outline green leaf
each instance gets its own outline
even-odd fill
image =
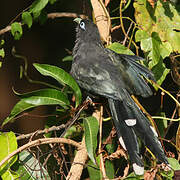
[[[85,134],[85,142],[87,151],[90,158],[94,164],[96,164],[95,157],[95,153],[97,146],[97,137],[99,126],[97,119],[94,117],[87,117],[86,119],[85,117],[83,124],[84,122]]]
[[[3,126],[9,122],[12,122],[15,117],[21,113],[25,111],[33,108],[38,106],[45,105],[60,105],[65,108],[68,104],[69,106],[69,102],[66,96],[61,92],[55,89],[51,89],[49,88],[47,89],[42,89],[37,91],[29,92],[31,93],[26,93],[21,95],[19,94],[20,98],[21,96],[22,98],[13,108],[10,114],[4,121],[2,125]]]
[[[161,85],[164,80],[169,72],[170,70],[166,68],[162,60],[162,59],[158,62],[159,63],[152,68],[152,73],[153,71],[156,80],[159,85]]]
[[[101,177],[103,177],[101,172],[99,168],[100,164],[100,157],[99,155],[96,159],[97,165],[95,164],[90,160],[88,162],[88,166],[87,167],[90,178],[90,179],[95,180],[99,180],[104,178]]]
[[[23,12],[22,15],[22,21],[23,23],[28,25],[29,29],[32,25],[32,17],[30,13],[28,12]]]
[[[144,176],[143,175],[141,176],[136,175],[134,172],[130,173],[126,178],[128,180],[144,180]]]
[[[174,158],[168,158],[168,161],[171,166],[173,170],[180,170],[180,165],[178,161],[179,160],[177,160]]]
[[[161,176],[165,177],[162,179],[168,180],[172,180],[174,175],[174,171],[172,170],[170,171],[161,171],[160,175],[161,173]]]
[[[5,42],[3,38],[0,43],[0,46],[3,46]]]
[[[142,30],[137,30],[135,35],[135,39],[137,43],[138,42],[144,39],[148,39],[149,37],[149,35],[146,31]]]
[[[51,4],[54,4],[57,0],[49,0],[50,5]]]
[[[2,180],[15,180],[19,179],[19,174],[11,170],[8,170],[1,176]]]
[[[27,151],[24,151],[19,154],[19,159],[21,163],[20,162],[19,167],[17,171],[23,178],[23,179],[34,180],[36,179],[49,180],[51,179],[47,171],[42,165],[39,161],[39,159],[36,159],[32,154]]]
[[[3,48],[1,49],[0,50],[0,55],[3,59],[5,55],[5,53],[4,48]]]
[[[6,133],[0,133],[0,145],[1,149],[0,158],[0,162],[11,153],[17,149],[17,143],[15,134],[12,132],[8,132]],[[0,168],[0,176],[1,176],[14,164],[17,159],[17,156],[16,155],[14,156],[4,163]]]
[[[160,135],[160,137],[164,137],[165,133],[165,131],[168,125],[167,120],[163,119],[156,119],[156,124],[158,128]],[[165,112],[159,112],[155,115],[162,117],[166,117]]]
[[[66,72],[62,69],[58,67],[50,65],[44,64],[39,64],[35,63],[34,66],[41,74],[45,76],[49,76],[55,79],[60,83],[64,85],[65,84],[72,88],[75,93],[76,101],[76,108],[81,102],[82,96],[81,91],[79,87],[76,82],[71,75]]]
[[[62,59],[63,62],[68,61],[72,61],[73,59],[73,57],[71,56],[67,56]]]
[[[108,160],[106,160],[105,162],[106,176],[107,174],[108,178],[113,179],[115,174],[114,167],[112,161]]]
[[[161,42],[161,40],[159,36],[156,32],[153,32],[151,36],[148,37],[146,33],[145,32],[141,30],[142,31],[138,31],[137,39],[141,42],[141,48],[145,53],[146,51],[147,55],[150,60],[148,64],[148,68],[152,70],[154,74],[158,84],[161,85],[164,80],[169,72],[169,69],[166,68],[164,64],[162,59],[170,55],[172,49],[171,48],[170,44],[167,42]],[[146,34],[141,36],[140,33]]]
[[[172,48],[172,51],[179,52],[180,52],[180,40],[179,42],[180,36],[180,15],[175,6],[169,1],[157,1],[156,4],[155,8],[152,8],[152,7],[147,0],[139,0],[134,2],[135,14],[136,21],[139,27],[140,27],[149,34],[149,36],[153,33],[151,32],[156,32],[159,36],[161,40],[161,42],[169,42]]]
[[[30,13],[36,14],[39,13],[39,16],[41,11],[48,3],[48,0],[35,0],[32,4],[30,10],[29,9]]]
[[[116,52],[116,53],[123,54],[134,55],[134,53],[129,49],[121,44],[117,42],[115,42],[113,43],[106,48],[108,48]]]
[[[21,24],[17,22],[15,22],[11,24],[11,32],[14,37],[15,40],[19,40],[22,35],[23,32]]]

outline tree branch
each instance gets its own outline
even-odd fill
[[[79,149],[83,148],[82,147],[80,143],[77,143],[77,142],[70,139],[62,138],[41,138],[43,139],[38,139],[30,142],[20,147],[16,150],[11,153],[0,162],[0,167],[7,161],[12,157],[17,154],[21,152],[26,149],[36,146],[42,145],[43,144],[58,143],[63,143],[75,146],[76,147]]]
[[[85,138],[84,136],[81,144],[81,146],[82,148],[78,151],[77,152],[72,164],[72,165],[67,177],[66,176],[66,180],[76,180],[80,179],[83,169],[84,166],[88,158],[88,155],[86,149],[85,142]]]
[[[102,0],[91,0],[91,2],[93,9],[95,19],[101,36],[104,42],[105,41],[108,44],[106,45],[110,44],[111,38],[110,33],[111,23],[109,14]]]
[[[35,132],[34,132],[27,134],[23,134],[17,137],[16,139],[18,140],[25,139],[29,138],[35,134],[36,135],[38,135],[48,133],[52,131],[57,131],[65,128],[66,126],[63,124],[59,126],[53,126],[49,128],[46,128],[42,130],[38,130]]]
[[[67,17],[76,18],[77,17],[86,18],[86,16],[82,14],[71,13],[65,12],[61,12],[63,13],[51,13],[47,14],[47,18],[50,19],[59,18],[63,17]],[[5,33],[10,31],[11,29],[11,25],[9,25],[4,28],[0,30],[0,35],[5,34]]]

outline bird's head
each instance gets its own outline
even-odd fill
[[[85,42],[101,42],[100,35],[97,27],[96,24],[95,24],[91,21],[87,19],[75,18],[74,21],[78,24],[76,29],[77,35],[77,39]]]

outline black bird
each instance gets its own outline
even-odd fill
[[[144,143],[154,154],[161,163],[169,164],[167,160],[157,134],[155,130],[136,104],[130,96],[134,94],[144,97],[152,96],[152,91],[142,76],[149,79],[154,80],[154,77],[152,72],[137,62],[139,60],[143,60],[140,57],[133,55],[118,54],[111,50],[103,47],[97,26],[89,20],[77,18],[75,20],[78,24],[76,30],[77,32],[75,45],[73,49],[73,61],[70,74],[71,73],[81,88],[82,88],[92,93],[106,97],[108,100],[114,123],[118,136],[121,145],[127,150],[131,160],[134,172],[138,175],[142,175],[144,172],[143,162],[141,157],[137,140],[138,135]]]

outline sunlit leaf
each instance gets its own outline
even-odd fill
[[[173,170],[180,170],[180,165],[178,161],[179,160],[177,160],[174,158],[168,158],[168,161],[171,166]]]
[[[18,177],[20,177],[18,173],[13,171],[9,169],[10,170],[8,170],[1,176],[2,180],[15,180],[20,178]]]
[[[5,53],[4,48],[3,48],[1,49],[0,50],[0,55],[3,59],[5,55]]]
[[[150,37],[146,32],[142,30],[139,30],[137,31],[136,40],[140,41],[141,48],[147,55],[149,61],[148,62],[148,68],[152,70],[155,76],[155,78],[158,84],[161,85],[164,80],[169,72],[169,69],[166,68],[164,63],[163,62],[163,58],[169,56],[172,50],[171,45],[167,42],[161,42],[161,40],[156,32],[153,32]],[[142,33],[142,35],[139,34]]]
[[[17,143],[15,134],[12,132],[8,132],[6,133],[0,133],[0,147],[1,151],[0,156],[0,162],[11,153],[17,149]],[[17,156],[16,155],[14,156],[4,163],[0,168],[0,176],[4,174],[15,162],[17,160]],[[8,175],[8,173],[5,175],[4,176]]]
[[[116,52],[116,53],[123,54],[134,55],[134,53],[129,49],[121,44],[117,42],[115,42],[113,43],[106,48],[108,48]]]
[[[157,7],[153,8],[152,7],[147,0],[139,0],[134,2],[135,11],[135,15],[136,21],[140,27],[150,35],[150,37],[153,32],[157,32],[162,42],[169,42],[171,45],[173,51],[177,51],[180,52],[180,40],[179,42],[180,36],[180,15],[173,4],[169,1],[158,1],[156,2],[156,6]]]

